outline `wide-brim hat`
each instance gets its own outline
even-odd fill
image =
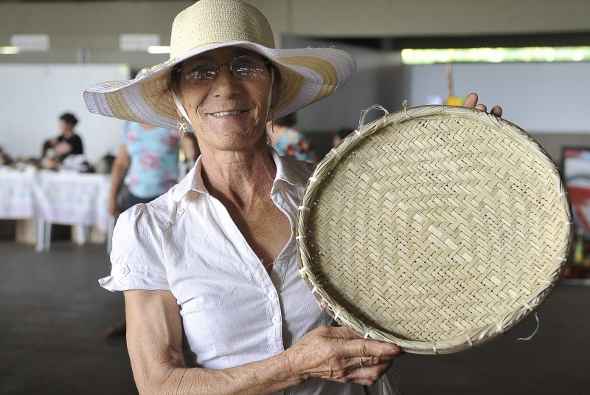
[[[110,81],[99,84],[85,90],[83,96],[88,109],[91,113],[170,128],[178,127],[178,115],[172,94],[169,89],[170,73],[175,66],[192,57],[211,50],[226,47],[241,47],[257,53],[271,61],[280,75],[276,98],[271,113],[273,119],[289,114],[329,95],[349,78],[356,68],[355,62],[349,54],[341,50],[330,48],[276,49],[272,30],[265,16],[253,6],[238,0],[201,0],[180,12],[176,17],[172,25],[170,59],[147,69],[132,80]]]

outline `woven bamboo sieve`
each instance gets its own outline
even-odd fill
[[[536,143],[521,129],[512,123],[485,113],[460,107],[423,106],[388,115],[356,131],[318,165],[307,186],[299,213],[297,236],[302,274],[320,304],[340,323],[369,338],[397,343],[407,352],[421,354],[438,354],[457,352],[489,340],[512,327],[540,304],[557,281],[571,241],[571,215],[561,179],[553,163]]]

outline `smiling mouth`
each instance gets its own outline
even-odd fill
[[[217,118],[231,117],[234,116],[238,116],[249,111],[250,110],[232,110],[230,111],[223,111],[208,113],[206,114]]]

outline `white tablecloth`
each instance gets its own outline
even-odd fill
[[[20,172],[0,167],[0,219],[25,219],[34,217],[34,207],[32,186],[35,175],[35,171]]]
[[[54,223],[89,226],[95,226],[102,231],[106,231],[109,223],[109,215],[107,209],[108,196],[110,185],[109,177],[104,175],[63,172],[38,171],[20,172],[14,170],[2,169],[0,173],[0,218],[7,219],[32,218],[50,223]]]

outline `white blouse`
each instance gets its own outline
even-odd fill
[[[273,203],[288,216],[291,226],[291,238],[277,258],[270,275],[236,226],[225,207],[220,201],[207,192],[202,179],[200,159],[186,176],[168,192],[150,203],[137,205],[121,214],[116,224],[111,255],[112,268],[111,275],[98,280],[101,286],[109,291],[121,291],[134,289],[153,290],[169,290],[175,297],[179,306],[185,334],[198,366],[215,369],[233,367],[269,358],[285,350],[311,330],[321,325],[329,325],[333,322],[328,315],[320,310],[312,294],[298,273],[297,253],[294,232],[296,227],[297,209],[302,197],[307,179],[313,169],[307,164],[274,155],[276,175],[271,192]],[[365,387],[352,384],[343,384],[320,380],[309,380],[302,384],[288,389],[282,393],[307,395],[316,394],[365,394]]]

